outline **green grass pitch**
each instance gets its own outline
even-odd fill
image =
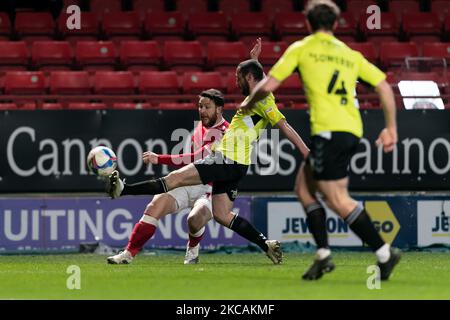
[[[369,290],[366,285],[369,275],[366,268],[374,262],[374,257],[371,253],[351,252],[334,254],[335,271],[326,275],[319,281],[307,282],[300,280],[301,275],[312,261],[312,254],[286,253],[283,265],[273,265],[262,253],[204,254],[200,256],[200,263],[196,265],[182,265],[184,253],[180,252],[176,254],[154,255],[140,255],[129,265],[106,265],[105,256],[86,254],[54,255],[34,255],[0,256],[0,299],[125,299],[198,300],[209,299],[218,300],[237,299],[292,300],[315,299],[450,299],[450,254],[446,253],[416,252],[404,253],[402,260],[396,269],[390,281],[381,283],[381,289]],[[80,289],[68,290],[66,283],[69,276],[66,269],[71,265],[77,265],[81,269]]]

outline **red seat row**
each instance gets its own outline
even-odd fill
[[[204,89],[215,88],[229,94],[239,94],[234,73],[223,75],[217,72],[189,72],[180,77],[174,71],[145,71],[136,76],[127,71],[112,72],[108,71],[98,71],[92,76],[85,71],[53,71],[48,77],[42,72],[22,72],[8,72],[0,82],[0,88],[4,87],[3,94],[12,95],[42,94],[63,95],[88,95],[92,94],[103,95],[128,95],[141,94],[148,95],[197,94]],[[421,73],[411,72],[398,75],[388,72],[388,82],[394,85],[401,80],[431,80],[437,82],[439,86],[447,89],[450,78],[450,72],[446,75],[431,72],[427,73]],[[299,95],[303,93],[302,85],[297,74],[292,74],[276,92],[282,95]]]
[[[274,15],[273,21],[268,14],[253,12],[231,14],[229,21],[227,14],[217,12],[190,14],[187,21],[183,12],[148,12],[142,22],[140,12],[116,12],[104,13],[102,20],[96,13],[84,12],[81,15],[81,29],[70,29],[67,24],[68,14],[62,14],[56,23],[59,35],[70,41],[74,41],[82,39],[93,40],[104,37],[114,40],[131,39],[138,39],[149,36],[156,40],[181,39],[188,37],[196,37],[199,41],[218,40],[226,40],[232,37],[237,38],[245,42],[259,36],[269,39],[281,38],[286,41],[291,42],[302,35],[307,35],[306,19],[303,13],[297,12],[281,12]],[[381,13],[381,28],[373,29],[366,24],[367,18],[364,14],[361,19],[355,18],[351,12],[343,12],[339,20],[339,26],[335,33],[339,36],[346,36],[348,40],[355,37],[359,31],[369,39],[380,36],[388,36],[395,40],[401,34],[409,38],[417,36],[432,36],[439,41],[440,35],[447,36],[450,31],[450,14],[445,20],[440,20],[437,13],[424,12],[404,13],[401,20],[395,13]],[[56,36],[55,31],[55,23],[50,13],[18,12],[15,23],[15,30],[18,36],[30,42],[42,38],[52,39]],[[7,37],[11,34],[11,28],[8,16],[0,12],[0,36]],[[448,11],[442,10],[441,14],[450,11],[450,0]]]
[[[137,93],[142,94],[164,95],[177,94],[197,94],[203,90],[211,88],[215,88],[230,94],[239,94],[234,73],[223,75],[217,72],[189,72],[180,77],[174,71],[145,71],[136,76],[127,71],[118,72],[100,71],[91,76],[85,71],[54,71],[47,77],[41,72],[19,71],[15,72],[7,72],[1,82],[4,94],[9,95],[25,95],[29,94],[36,95],[42,94],[63,95],[87,95],[91,94],[106,95],[132,95]],[[278,91],[279,94],[302,94],[299,77],[295,74],[286,80]]]
[[[30,52],[25,43],[19,42],[2,42],[0,49],[0,70],[26,70],[30,63],[31,55],[31,67],[43,70],[68,70],[79,67],[89,71],[104,70],[113,70],[118,67],[132,71],[169,69],[175,71],[200,71],[206,69],[212,69],[222,72],[229,72],[234,71],[238,63],[249,58],[249,48],[241,42],[209,42],[205,49],[198,41],[166,41],[162,51],[155,41],[122,41],[118,55],[112,42],[106,41],[79,41],[73,49],[68,42],[42,41],[34,42]],[[423,44],[420,51],[416,43],[388,42],[380,43],[379,49],[373,42],[358,43],[352,42],[347,44],[352,48],[359,51],[371,61],[379,64],[384,68],[400,65],[406,57],[416,57],[420,56],[446,59],[450,64],[450,43],[432,42]],[[273,65],[287,48],[287,42],[263,42],[262,52],[260,58],[261,63],[266,67]]]
[[[162,51],[155,41],[122,41],[117,55],[115,46],[109,41],[79,41],[73,49],[68,41],[38,41],[33,43],[30,52],[24,42],[2,42],[0,49],[0,69],[7,70],[26,70],[31,56],[31,65],[42,70],[69,70],[75,66],[81,67],[87,70],[100,70],[108,69],[113,70],[118,63],[128,70],[157,70],[164,66],[173,70],[202,70],[206,65],[217,70],[233,71],[238,63],[249,58],[249,49],[241,42],[209,42],[206,49],[197,41],[166,41]],[[264,42],[260,59],[263,64],[270,65],[277,61],[287,47],[287,43],[279,42]]]

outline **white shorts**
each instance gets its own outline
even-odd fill
[[[212,214],[212,208],[211,195],[212,187],[209,185],[195,185],[193,186],[180,187],[169,191],[168,194],[172,196],[176,200],[177,206],[176,212],[180,211],[187,208],[192,208],[198,205],[205,205],[209,210]]]

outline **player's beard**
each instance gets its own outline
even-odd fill
[[[248,82],[244,81],[240,87],[241,91],[241,92],[244,96],[248,96],[250,94],[250,90]]]
[[[213,127],[217,120],[217,114],[212,115],[214,116],[208,117],[201,117],[202,125],[207,128],[209,128]]]

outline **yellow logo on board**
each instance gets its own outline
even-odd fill
[[[390,207],[386,201],[365,201],[365,207],[374,225],[380,234],[384,241],[390,244],[394,241],[401,227]]]

